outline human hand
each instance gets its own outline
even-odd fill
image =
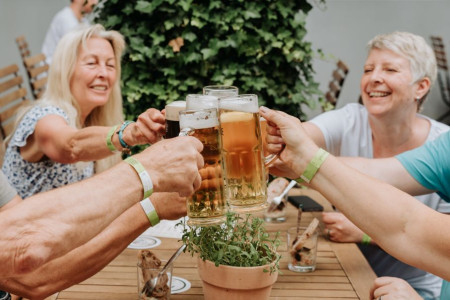
[[[344,243],[349,242],[361,242],[364,233],[346,217],[342,213],[336,212],[322,212],[322,220],[325,226],[324,233],[331,241]]]
[[[424,300],[405,280],[399,278],[393,277],[380,277],[375,280],[370,292],[371,299],[394,300],[402,300],[400,299],[409,300]]]
[[[180,196],[190,196],[194,191],[200,187],[201,181],[199,170],[204,164],[203,156],[199,153],[204,149],[202,143],[197,139],[193,137],[177,137],[175,138],[161,141],[149,147],[145,150],[135,156],[142,164],[149,174],[152,180],[154,188],[154,192],[178,192]]]
[[[124,141],[132,141],[129,145],[153,144],[159,141],[165,133],[165,117],[163,113],[156,109],[150,108],[144,112],[139,115],[136,122],[129,125],[130,130],[124,130]]]
[[[187,208],[186,201],[187,201],[186,197],[180,197],[178,193],[174,192],[175,193],[155,193],[150,196],[150,199],[153,204],[158,215],[160,219],[171,220],[175,220],[187,215]]]
[[[288,178],[298,178],[304,171],[307,165],[314,156],[318,149],[318,148],[303,129],[300,120],[283,112],[271,110],[265,107],[260,107],[260,114],[268,121],[267,134],[266,138],[267,142],[267,150],[271,153],[278,153],[280,150],[279,160],[284,164],[282,168],[278,169],[270,169],[270,172],[274,171],[275,172],[282,170],[284,175],[289,174]]]

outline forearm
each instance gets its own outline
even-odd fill
[[[312,181],[311,186],[320,192],[362,230],[378,243],[381,247],[394,256],[407,263],[434,273],[448,280],[450,276],[446,267],[450,262],[448,254],[450,247],[450,235],[446,232],[438,234],[436,228],[449,228],[450,220],[443,215],[427,207],[412,197],[388,185],[366,176],[341,163],[334,156],[329,156],[319,170]],[[426,258],[423,253],[427,253]]]
[[[84,243],[99,233],[117,217],[142,198],[142,186],[136,172],[128,165],[122,162],[110,172],[102,173],[90,179],[74,184],[30,197],[25,201],[9,209],[0,217],[0,225],[3,237],[0,241],[0,245],[4,250],[0,254],[3,276],[28,272],[45,263],[66,253]],[[11,260],[11,253],[15,254]]]
[[[125,212],[101,233],[85,244],[70,252],[64,256],[51,261],[32,273],[2,281],[0,281],[0,288],[19,294],[25,297],[34,299],[38,298],[40,299],[80,282],[90,277],[99,271],[119,254],[138,236],[150,226],[148,219],[139,204],[136,204]]]
[[[427,194],[432,192],[421,185],[411,176],[403,166],[395,157],[379,159],[372,159],[357,157],[338,157],[339,160],[365,174],[373,177],[390,184],[403,191],[411,195],[418,195]]]

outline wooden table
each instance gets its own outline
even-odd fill
[[[288,270],[288,260],[287,247],[285,243],[287,228],[295,226],[297,217],[296,209],[290,203],[286,222],[275,224],[267,224],[267,230],[272,231],[280,231],[284,242],[279,250],[283,256],[280,265],[282,271],[272,289],[271,299],[318,299],[322,300],[355,299],[369,299],[369,290],[376,276],[355,244],[332,243],[323,237],[319,237],[317,265],[316,270],[310,273],[295,273]],[[101,271],[92,277],[77,285],[71,287],[46,299],[97,299],[120,300],[137,299],[137,274],[136,267],[138,250],[127,249]],[[202,285],[196,269],[196,258],[192,258],[189,254],[184,253],[176,261],[174,267],[174,276],[182,277],[191,282],[191,289],[181,294],[174,294],[171,299],[204,299],[202,291]],[[161,238],[161,245],[151,250],[161,259],[167,259],[182,244],[175,239]],[[324,205],[326,211],[331,209],[329,204],[317,191],[296,189],[289,193],[294,195],[305,194]],[[320,218],[320,213],[308,213],[304,212],[302,218],[302,225],[307,226],[314,216]]]

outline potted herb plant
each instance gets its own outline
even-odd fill
[[[262,219],[247,215],[243,217],[237,214],[229,212],[226,216],[226,221],[222,225],[203,227],[190,227],[184,226],[182,241],[186,245],[186,249],[191,255],[198,254],[198,271],[203,283],[203,288],[205,299],[268,299],[270,294],[273,283],[277,280],[278,274],[280,255],[276,250],[280,244],[279,233],[272,235],[265,231]]]

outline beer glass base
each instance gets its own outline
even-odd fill
[[[265,210],[268,206],[267,202],[260,204],[256,204],[245,206],[239,206],[230,204],[230,206],[229,206],[231,211],[239,214],[248,213],[259,212]]]
[[[294,265],[291,263],[288,264],[288,269],[294,272],[311,272],[315,271],[315,265],[311,266],[302,266]]]
[[[189,218],[187,222],[187,225],[192,226],[209,226],[218,225],[224,223],[226,218],[225,216],[219,216],[221,217],[207,218]]]

